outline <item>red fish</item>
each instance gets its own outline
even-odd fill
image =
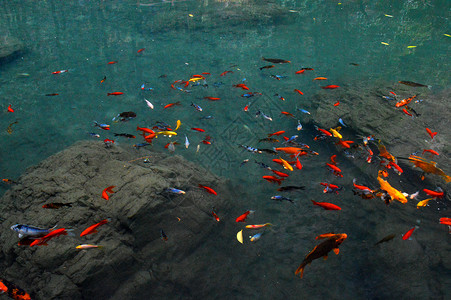
[[[296,117],[291,113],[283,111],[282,110],[281,114],[294,118]]]
[[[296,92],[300,94],[300,95],[304,95],[303,92],[302,92],[298,89],[294,89],[294,92]]]
[[[91,234],[96,233],[97,233],[97,230],[96,230],[98,227],[107,223],[111,220],[109,219],[105,219],[96,224],[92,225],[83,231],[80,235],[80,237]]]
[[[331,163],[335,165],[337,164],[336,159],[337,155],[332,155],[330,158]]]
[[[444,197],[444,192],[441,188],[437,188],[437,189],[438,190],[434,191],[427,189],[423,189],[424,192],[428,195],[435,198],[440,198]]]
[[[253,213],[254,211],[252,210],[248,210],[250,211],[247,211],[243,214],[239,216],[236,220],[236,222],[245,222],[245,221],[249,214]]]
[[[433,139],[437,133],[438,132],[433,132],[428,128],[426,128],[426,130],[431,137],[431,139]]]
[[[325,89],[335,89],[341,86],[335,85],[326,85],[328,86],[323,86],[320,88]]]
[[[243,110],[246,112],[250,111],[249,110],[249,107],[250,103],[247,103],[249,104],[245,106]]]
[[[328,131],[324,129],[317,127],[315,128],[322,133],[327,136],[333,136],[331,135],[333,134]]]
[[[140,53],[144,51],[145,49],[146,48],[142,48],[138,50],[137,49],[137,53]]]
[[[263,176],[262,178],[268,181],[268,182],[277,183],[279,184],[277,185],[280,185],[283,179],[284,180],[283,178],[278,178],[274,176]]]
[[[296,157],[296,165],[295,165],[297,169],[301,170],[303,166],[302,165],[300,162],[298,157]]]
[[[409,239],[413,233],[414,231],[417,227],[414,227],[408,231],[403,235],[402,239],[405,240]]]
[[[118,95],[122,95],[125,93],[121,92],[110,92],[112,93],[107,93],[107,96],[111,96],[112,95],[117,96]]]
[[[112,61],[108,62],[108,64],[115,64],[119,62],[117,61]]]
[[[338,100],[335,104],[334,102],[334,106],[339,106],[340,104],[340,102]]]
[[[220,76],[224,76],[228,73],[233,73],[233,71],[224,71],[224,72],[220,74]]]
[[[177,105],[181,105],[180,101],[176,101],[178,102],[168,104],[163,107],[163,109],[169,108]]]
[[[193,130],[200,132],[205,132],[205,130],[200,128],[190,128]]]
[[[289,175],[285,173],[275,170],[272,169],[271,171],[277,175],[281,177],[289,177]]]
[[[244,90],[249,90],[249,89],[244,83],[240,83],[240,84],[233,85],[233,87],[240,88],[242,88]]]
[[[67,232],[64,227],[59,229],[53,230],[51,232],[44,236],[36,240],[30,244],[30,247],[37,245],[47,245],[47,242],[51,239],[58,236],[63,235],[67,235]]]
[[[215,191],[211,188],[210,187],[199,184],[198,186],[201,188],[205,189],[208,193],[215,195],[217,195],[217,192]]]
[[[342,209],[338,206],[331,203],[323,202],[317,202],[313,200],[311,200],[314,205],[319,206],[325,209],[326,210],[340,210]]]
[[[343,141],[342,139],[338,139],[340,140],[335,144],[338,145],[339,145],[343,147],[343,148],[347,148],[347,149],[351,148],[351,145],[349,145],[355,142],[353,141]]]
[[[214,97],[207,96],[203,98],[206,99],[213,101],[216,101],[221,99],[222,98]]]
[[[218,216],[215,212],[216,211],[212,210],[212,214],[214,218],[218,223],[220,220]]]
[[[431,149],[424,149],[423,152],[423,154],[426,152],[430,153],[434,155],[439,155],[439,153]]]
[[[14,111],[11,107],[11,105],[9,105],[7,109],[8,112],[14,112]]]
[[[440,219],[440,224],[444,224],[450,226],[451,226],[451,218],[443,217],[441,218]]]
[[[109,200],[109,195],[106,193],[115,193],[112,189],[116,187],[117,186],[110,186],[106,188],[102,191],[102,198],[106,200]]]
[[[406,115],[413,117],[413,115],[408,112],[404,107],[402,110]]]
[[[271,134],[268,134],[268,137],[281,135],[282,134],[286,132],[284,131],[278,131]]]
[[[329,168],[335,172],[340,173],[342,172],[341,169],[340,169],[336,166],[332,164],[326,163],[326,164]]]
[[[301,70],[295,72],[295,74],[301,74],[305,72],[305,69],[301,69]]]
[[[413,96],[409,98],[404,99],[400,101],[395,104],[395,107],[399,107],[398,108],[406,105],[410,103],[416,96],[415,94],[414,96]]]
[[[152,134],[154,133],[154,131],[148,128],[145,128],[137,127],[137,130],[140,131],[141,131]]]
[[[64,73],[69,71],[67,70],[62,70],[58,71],[52,72],[52,74],[59,74]]]

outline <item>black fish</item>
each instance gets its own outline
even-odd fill
[[[262,162],[259,162],[255,160],[255,163],[259,165],[260,167],[270,170],[272,170],[270,167]]]
[[[266,66],[260,67],[259,70],[267,69],[276,67],[273,65],[268,65]]]
[[[273,155],[277,155],[277,152],[271,149],[258,149],[262,152],[265,152]]]
[[[168,239],[168,238],[164,231],[163,230],[163,229],[160,230],[161,238],[165,241],[169,240]]]
[[[387,242],[391,240],[396,237],[396,234],[391,234],[387,236],[382,239],[375,244],[376,245],[380,244],[381,243]]]
[[[431,88],[431,86],[426,85],[414,82],[408,81],[398,81],[399,83],[413,87],[424,87]]]
[[[276,190],[279,191],[289,191],[300,190],[304,190],[305,188],[305,186],[283,186],[285,187],[281,187]]]
[[[137,137],[131,134],[123,133],[117,134],[119,133],[114,133],[114,136],[120,136],[130,138],[135,138]]]
[[[359,64],[355,63],[350,63],[350,65],[357,66],[359,66]]]
[[[131,111],[127,112],[123,112],[118,115],[122,118],[126,118],[129,119],[134,118],[136,117],[136,113],[135,113]]]
[[[277,64],[287,63],[291,63],[291,61],[289,61],[281,59],[271,59],[262,57],[263,60],[273,63],[279,63]]]

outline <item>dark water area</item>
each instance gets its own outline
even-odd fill
[[[451,30],[449,21],[451,5],[448,1],[244,1],[11,1],[0,7],[0,150],[0,177],[19,181],[28,168],[82,140],[101,142],[107,138],[115,140],[115,146],[133,150],[137,159],[148,154],[132,145],[144,142],[135,127],[151,127],[161,120],[175,129],[177,119],[182,124],[174,137],[158,136],[146,150],[171,156],[178,155],[226,180],[232,196],[223,199],[225,211],[218,211],[221,221],[197,246],[183,252],[183,245],[177,245],[180,257],[158,261],[159,270],[168,265],[181,273],[161,276],[161,287],[153,294],[154,280],[141,279],[128,298],[163,297],[161,290],[167,288],[166,298],[262,299],[301,298],[391,299],[395,298],[450,299],[450,237],[447,226],[439,223],[439,218],[448,217],[449,196],[430,201],[429,206],[417,209],[416,204],[427,197],[423,189],[450,189],[443,177],[428,174],[421,181],[421,171],[403,158],[426,149],[437,150],[440,156],[423,154],[449,175],[449,107]],[[411,194],[420,191],[419,197],[404,204],[395,201],[388,207],[380,198],[362,199],[353,193],[352,179],[372,189],[380,188],[376,175],[381,168],[377,140],[382,141],[404,171],[400,176],[389,170],[388,182],[398,190]],[[238,145],[269,149],[282,146],[283,136],[293,136],[319,154],[300,157],[303,169],[290,172],[271,161],[276,158],[294,159],[279,151],[276,155],[249,152]],[[293,274],[304,258],[319,242],[314,237],[328,232],[345,233],[349,236],[340,247],[339,255],[331,253],[326,261],[319,258],[306,267],[303,279]],[[314,139],[319,133],[314,126],[326,129],[342,126],[343,139],[362,145],[362,138],[371,134],[377,135],[369,144],[374,153],[372,163],[366,163],[367,154],[363,148],[345,150],[337,144],[338,138]],[[265,181],[262,176],[275,174],[257,165],[255,160],[290,175],[281,185],[305,186],[305,190],[288,193],[277,192],[278,185]],[[19,278],[7,278],[11,266],[4,263],[0,270],[1,277],[19,284],[37,298],[50,294],[37,291]],[[411,106],[422,115],[412,118],[393,106],[396,101],[417,95]],[[55,224],[35,224],[36,220],[18,220],[3,226],[2,236],[18,238],[7,228],[19,222],[46,227]],[[342,211],[327,211],[312,205],[311,200],[338,204]],[[334,154],[344,177],[335,176],[325,165]],[[210,74],[186,87],[176,82],[204,72]],[[137,117],[127,122],[114,122],[113,118],[126,111],[134,111]],[[337,193],[323,193],[322,181],[344,187]],[[151,272],[155,262],[147,261],[129,273]],[[282,130],[278,144],[259,141],[270,134]],[[191,269],[200,279],[184,282],[177,279]],[[268,222],[275,225],[263,230],[244,229],[247,224],[263,224]],[[246,210],[255,210],[245,224],[234,222]],[[104,286],[112,290],[102,297],[120,299],[120,288]],[[415,226],[419,226],[410,240],[401,240],[402,235]],[[271,197],[280,193],[295,202],[273,201]],[[265,61],[262,57],[290,60],[282,65]],[[413,81],[430,87],[403,86],[398,81]],[[376,242],[390,234],[396,234],[392,241],[375,246]],[[93,120],[111,125],[109,132],[93,125]],[[234,235],[243,228],[245,244],[239,244]],[[164,147],[170,141],[178,141],[174,154]],[[0,191],[2,196],[14,186],[3,182]],[[114,133],[136,134],[136,139],[116,137]],[[258,241],[250,242],[248,235],[264,232]],[[425,126],[439,132],[433,140],[426,132]],[[145,251],[132,243],[130,247],[146,258]],[[84,285],[77,286],[85,299],[96,298],[83,292]],[[389,91],[399,94],[397,100],[385,100],[381,96],[395,97]],[[240,96],[249,92],[262,93],[249,98]],[[201,113],[189,104],[193,102],[203,107]],[[273,118],[255,117],[258,110]],[[181,105],[164,109],[165,105],[179,101]],[[250,90],[232,87],[243,82]],[[338,89],[320,89],[327,85],[339,85]],[[314,68],[301,74],[294,74],[302,68]],[[203,97],[219,97],[219,101],[209,101]],[[147,107],[145,98],[154,105],[154,110]],[[211,135],[211,145],[201,142]],[[203,133],[190,130],[194,127],[205,129]],[[294,117],[283,116],[282,111],[292,113]],[[338,124],[340,116],[348,127]],[[123,92],[117,96],[106,96],[113,92]],[[185,135],[191,145],[185,149]],[[100,138],[91,137],[88,133],[98,133]],[[381,115],[376,124],[371,117]],[[15,112],[6,112],[9,104]],[[63,237],[54,243],[65,243]],[[328,80],[312,80],[324,76]],[[297,131],[298,122],[304,126]],[[258,69],[270,65],[274,68]]]

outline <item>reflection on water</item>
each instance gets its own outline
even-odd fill
[[[218,296],[274,298],[319,295],[323,297],[370,298],[418,296],[439,298],[447,296],[446,285],[450,281],[444,257],[449,245],[443,227],[438,227],[437,207],[445,208],[443,203],[424,210],[416,210],[413,204],[405,207],[397,204],[387,208],[380,200],[362,200],[351,193],[353,177],[377,189],[378,162],[368,165],[357,152],[354,160],[330,141],[313,141],[316,134],[313,124],[321,124],[326,121],[314,112],[319,108],[313,96],[321,92],[320,86],[335,84],[359,94],[359,89],[389,88],[402,79],[432,85],[432,90],[420,90],[427,96],[449,87],[449,44],[451,40],[447,35],[449,3],[439,1],[352,1],[340,3],[333,1],[249,1],[82,1],[72,2],[46,1],[12,1],[0,8],[0,37],[14,49],[0,65],[1,99],[4,112],[10,103],[16,112],[3,114],[0,133],[2,177],[16,179],[29,167],[81,139],[90,139],[89,132],[99,133],[103,139],[114,136],[93,126],[93,121],[110,124],[112,133],[136,133],[135,126],[151,127],[159,120],[175,126],[176,120],[182,120],[181,134],[177,138],[176,153],[230,179],[233,185],[243,188],[241,199],[230,199],[234,204],[230,215],[237,216],[247,209],[256,209],[259,221],[278,224],[256,243],[238,248],[232,238],[240,226],[233,224],[206,243],[205,249],[215,249],[217,254],[202,250],[213,258],[227,259],[228,268],[216,271],[225,272],[221,282],[208,284],[204,292],[228,288],[230,284],[240,282],[241,288]],[[240,145],[270,149],[279,145],[258,141],[277,130],[285,130],[288,137],[295,134],[320,155],[305,158],[302,171],[293,173],[284,183],[306,186],[306,191],[290,195],[296,203],[270,201],[276,188],[260,178],[269,173],[254,161],[275,165],[270,161],[278,156],[246,152]],[[340,246],[340,256],[331,255],[328,262],[314,261],[301,281],[293,276],[294,270],[315,244],[314,237],[324,232],[346,232],[349,238]],[[389,176],[391,182],[401,182],[402,189],[412,193],[425,186],[407,163],[400,163],[406,172],[400,177]],[[203,72],[212,73],[205,76],[208,86],[190,86],[191,94],[171,89],[171,83]],[[408,243],[399,239],[376,248],[372,244],[391,233],[400,234],[420,222],[418,236]],[[345,177],[337,179],[323,167],[329,157],[336,153]],[[310,205],[310,199],[341,204],[341,213],[327,212]],[[323,194],[320,182],[329,182],[345,187],[339,194]],[[113,123],[113,117],[128,110],[136,112],[137,118],[127,122]],[[292,64],[277,64],[275,68],[258,69],[269,64],[262,57],[288,59]],[[212,145],[201,144],[198,154],[195,149],[207,134],[190,131],[191,127],[202,128],[212,137]],[[343,128],[343,135],[360,143],[359,128]],[[240,96],[248,91],[231,87],[240,83],[263,95],[248,98]],[[128,147],[139,142],[117,137],[116,144]],[[166,138],[151,147],[157,151],[165,151]],[[254,117],[257,110],[269,115],[274,121]],[[183,104],[166,110],[162,106],[178,101]],[[191,148],[184,149],[184,133],[189,137]],[[304,74],[294,74],[303,67],[315,69]],[[204,109],[200,113],[190,106],[192,101]],[[327,83],[312,81],[316,77],[327,77]],[[156,109],[150,110],[143,99],[151,101]],[[444,186],[438,177],[428,183]],[[207,101],[203,97],[221,97],[220,101]],[[282,111],[293,113],[295,118],[280,115]],[[5,129],[16,120],[11,134]],[[121,96],[106,96],[112,92],[123,92]],[[426,116],[438,122],[439,114]],[[305,127],[297,132],[298,119]],[[298,108],[309,110],[312,114],[301,113]],[[301,90],[304,95],[293,93],[294,88]],[[153,90],[141,90],[142,83]],[[201,295],[204,291],[192,291],[193,295]],[[249,113],[242,111],[249,102]],[[286,101],[281,101],[275,94],[282,95]],[[69,70],[60,74],[51,74],[60,70]],[[408,290],[413,281],[418,286]],[[220,76],[225,70],[234,72]],[[239,167],[244,158],[248,163]],[[211,114],[212,119],[200,119]],[[393,153],[397,156],[409,153]]]

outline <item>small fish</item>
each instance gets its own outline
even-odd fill
[[[104,76],[104,78],[99,82],[101,83],[105,82],[106,78],[106,76]]]
[[[135,144],[132,146],[138,149],[142,147],[148,146],[152,144],[146,143],[142,143],[138,144]]]
[[[313,79],[313,81],[318,80],[327,80],[327,78],[325,77],[317,77]]]
[[[144,99],[146,103],[149,108],[154,109],[154,105],[149,101],[146,99]]]
[[[392,15],[384,14],[384,16],[391,18],[393,18],[393,16]]]
[[[94,126],[96,126],[104,130],[110,130],[110,125],[106,124],[101,124],[96,121],[92,121],[94,122]]]
[[[49,204],[45,204],[41,207],[43,208],[50,209],[58,209],[65,206],[70,207],[72,206],[71,203],[47,203]]]
[[[328,85],[326,86],[321,86],[322,89],[335,89],[341,87],[337,85]]]
[[[281,187],[277,189],[277,191],[281,191],[286,192],[294,191],[305,190],[305,186],[283,186],[285,187]]]
[[[248,151],[254,153],[262,153],[262,151],[256,148],[255,148],[248,146],[244,145],[240,145],[238,146],[242,147]]]
[[[7,112],[13,112],[15,111],[11,108],[11,104],[10,104],[7,109]]]
[[[305,94],[298,89],[294,89],[294,92],[296,92],[301,95],[303,95]]]
[[[266,223],[264,224],[250,225],[246,225],[245,229],[246,228],[249,229],[260,229],[266,227],[272,226],[274,225],[270,223]]]
[[[278,94],[274,94],[274,96],[277,96],[280,100],[285,101],[285,98]]]
[[[412,228],[405,233],[402,237],[403,241],[404,240],[410,239],[411,236],[416,229],[420,227],[416,226]]]
[[[57,93],[53,93],[49,94],[45,94],[45,96],[56,96],[60,94]]]
[[[205,130],[200,128],[192,128],[190,129],[196,131],[201,132],[205,132]]]
[[[145,49],[146,48],[142,48],[138,50],[137,49],[137,53],[140,53],[144,51]]]
[[[431,140],[432,139],[436,136],[434,135],[437,135],[437,132],[433,132],[428,128],[426,128],[427,133],[431,136]]]
[[[283,196],[279,195],[276,195],[271,197],[272,200],[281,201],[288,201],[292,203],[294,203],[294,201],[293,200]]]
[[[300,131],[300,129],[301,131],[303,127],[301,123],[300,124],[300,120],[298,120],[298,124],[296,128],[296,130]]]
[[[339,118],[339,120],[338,120],[340,124],[344,126],[344,127],[348,127],[347,126],[342,119],[343,118]]]
[[[108,139],[104,139],[104,141],[103,141],[106,147],[107,148],[108,148],[112,147],[115,142],[114,140]]]
[[[375,246],[380,244],[386,242],[390,241],[396,237],[396,234],[390,234],[383,238],[379,241],[376,244],[375,242]]]
[[[187,150],[190,144],[187,136],[186,135],[185,133],[185,146]]]
[[[9,124],[6,130],[8,134],[12,134],[13,130],[12,127],[13,125],[18,123],[18,120],[16,120],[16,121]]]
[[[355,66],[359,66],[359,64],[355,63],[348,63],[351,65]]]
[[[128,138],[135,138],[137,137],[131,134],[123,133],[121,133],[117,134],[119,133],[114,133],[114,136],[120,136]]]
[[[310,116],[310,112],[306,111],[308,110],[298,108],[296,109],[306,114],[309,114]]]
[[[107,96],[112,96],[110,95],[116,96],[125,94],[122,92],[110,92],[112,93],[107,93]]]
[[[217,195],[217,192],[211,188],[210,187],[199,184],[198,185],[199,187],[206,190],[209,193],[215,195]]]
[[[236,218],[236,222],[245,222],[246,218],[251,214],[255,212],[256,211],[250,210],[247,211],[238,217]]]
[[[278,75],[270,75],[271,78],[276,78],[274,79],[281,80],[282,78],[286,78],[288,76]]]
[[[251,242],[254,242],[260,239],[263,233],[258,233],[253,236],[249,236]]]
[[[398,81],[399,83],[413,87],[426,87],[430,89],[433,86],[427,85],[426,85],[410,81]]]
[[[272,63],[279,64],[287,63],[291,63],[291,61],[289,61],[281,59],[274,59],[261,57],[263,58],[261,59]]]
[[[117,186],[110,186],[106,188],[102,191],[102,198],[106,200],[109,200],[109,196],[108,193],[115,193],[112,189],[116,187]]]
[[[240,167],[241,167],[248,162],[249,162],[249,159],[246,159],[242,161],[240,165]]]
[[[52,74],[60,74],[68,72],[70,70],[62,70],[58,71],[52,72]]]
[[[100,222],[90,226],[86,229],[80,234],[80,237],[91,234],[96,233],[97,233],[97,228],[111,221],[110,219],[105,219],[101,221]]]
[[[220,220],[218,216],[215,212],[213,208],[212,212],[211,212],[214,218],[218,223]]]
[[[225,71],[219,75],[222,76],[220,77],[224,76],[229,73],[233,73],[233,71]]]
[[[386,45],[388,46],[389,44],[390,43],[382,42],[381,43],[381,44]]]
[[[186,192],[182,190],[174,188],[167,188],[163,191],[177,194],[186,194]]]
[[[255,116],[258,117],[261,115],[266,119],[270,121],[272,121],[272,118],[268,116],[259,110],[257,111]]]
[[[163,109],[169,108],[177,105],[181,105],[180,101],[176,101],[178,102],[168,104],[163,107]]]
[[[260,67],[259,70],[268,69],[276,67],[273,65],[268,65],[266,66]]]
[[[176,126],[175,131],[176,131],[180,128],[181,124],[182,124],[180,120],[177,120],[176,122]]]
[[[167,149],[168,147],[169,152],[175,152],[175,147],[174,142],[171,142],[169,143]]]
[[[342,209],[338,206],[331,203],[325,202],[317,202],[313,200],[311,200],[313,204],[314,205],[319,206],[325,209],[326,210],[340,210]]]
[[[202,108],[198,105],[192,102],[191,101],[191,106],[193,106],[196,110],[201,112],[202,110]]]
[[[96,248],[100,249],[104,247],[99,245],[86,244],[82,244],[75,247],[77,248],[75,249],[80,250],[89,249]]]
[[[162,238],[163,241],[167,241],[168,239],[168,237],[167,236],[163,230],[162,228],[160,231],[161,240]]]
[[[279,131],[269,134],[268,133],[268,137],[271,137],[276,135],[277,136],[282,134],[286,132],[282,130],[283,131]]]
[[[215,97],[207,96],[202,99],[205,99],[213,101],[217,101],[221,99],[222,98]]]

